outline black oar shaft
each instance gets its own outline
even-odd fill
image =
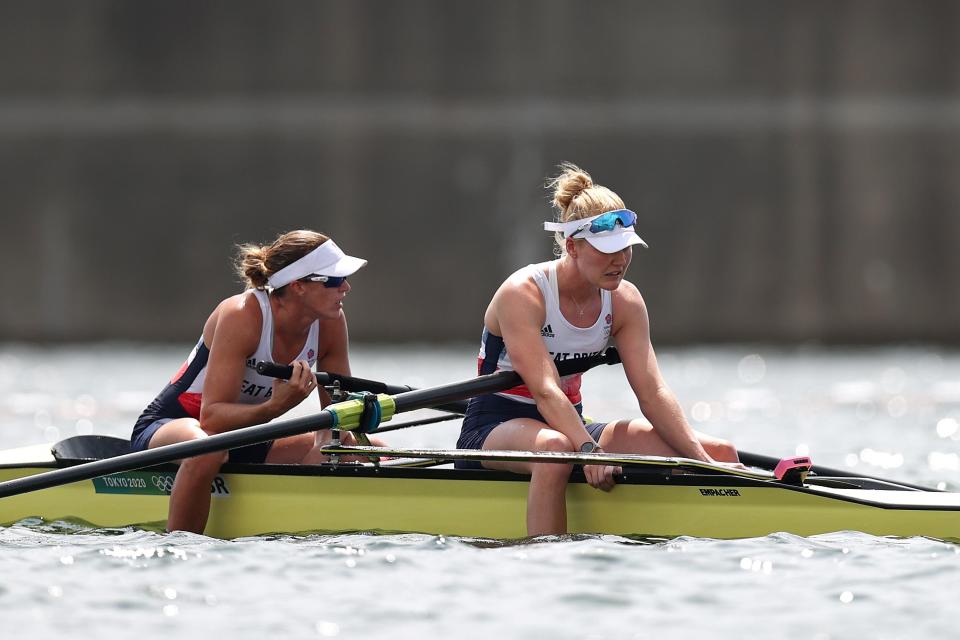
[[[421,426],[460,419],[463,416],[455,414],[444,414],[422,419],[412,420],[407,422],[393,423],[387,423],[383,424],[366,435],[378,435],[382,433],[404,429],[417,426]]]

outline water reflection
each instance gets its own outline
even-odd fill
[[[944,418],[938,421],[936,427],[937,435],[942,438],[951,438],[955,440],[960,439],[960,422],[956,419],[951,417],[949,418]]]

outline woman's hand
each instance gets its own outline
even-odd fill
[[[722,467],[737,470],[741,470],[745,471],[749,469],[743,464],[739,462],[725,462],[711,461],[712,464]]]
[[[278,379],[274,380],[272,390],[271,401],[279,411],[278,416],[296,406],[306,398],[317,386],[316,376],[306,361],[300,360],[293,363],[293,373],[288,381]]]
[[[618,466],[602,465],[583,465],[584,473],[589,484],[593,487],[608,492],[613,489],[616,483],[615,476],[622,473],[622,468]],[[603,453],[598,447],[595,452]]]

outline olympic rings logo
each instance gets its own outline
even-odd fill
[[[168,495],[172,492],[174,481],[174,476],[171,474],[166,474],[162,475],[152,475],[151,480],[152,484],[161,492]]]

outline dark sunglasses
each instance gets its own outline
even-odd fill
[[[312,274],[300,279],[306,281],[323,283],[325,288],[338,288],[347,280],[346,276],[339,277],[335,276],[329,276],[317,274]]]

